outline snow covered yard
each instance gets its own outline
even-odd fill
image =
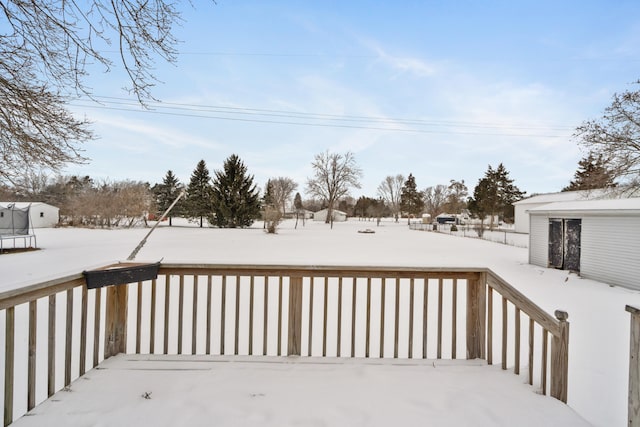
[[[569,355],[569,406],[593,425],[621,425],[626,423],[626,411],[629,333],[629,314],[624,310],[625,304],[640,305],[640,293],[583,279],[563,271],[545,269],[528,265],[526,249],[472,239],[409,230],[406,223],[383,222],[379,228],[372,222],[335,223],[333,231],[323,224],[309,222],[295,230],[291,221],[283,223],[277,235],[266,235],[257,223],[255,228],[244,230],[201,229],[190,227],[160,227],[150,238],[138,255],[137,260],[197,263],[394,266],[445,267],[489,267],[551,314],[557,308],[568,311],[571,325]],[[38,241],[41,251],[0,257],[3,280],[0,286],[4,290],[46,280],[125,258],[148,230],[116,230],[46,229],[38,231]],[[540,398],[527,386],[522,385],[524,379],[508,372],[510,380],[520,384],[535,398]],[[494,402],[507,409],[510,400],[500,403],[497,395]],[[365,228],[372,228],[376,233],[356,233]],[[565,420],[564,425],[575,425]]]

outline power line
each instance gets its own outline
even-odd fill
[[[443,134],[474,135],[551,138],[566,137],[566,135],[551,135],[532,133],[513,133],[509,131],[566,131],[574,128],[559,126],[524,126],[457,121],[392,118],[372,116],[341,115],[239,107],[157,102],[149,103],[150,109],[141,109],[139,103],[125,98],[95,96],[100,103],[71,103],[79,107],[171,116],[271,124],[318,127],[361,129],[396,132]],[[469,129],[469,131],[457,130],[455,128]]]

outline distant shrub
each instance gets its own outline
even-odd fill
[[[457,232],[458,230],[457,226],[454,224],[452,224],[450,230],[452,232]]]

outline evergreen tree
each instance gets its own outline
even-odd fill
[[[277,227],[283,215],[281,213],[279,209],[279,203],[274,194],[275,187],[274,180],[269,179],[266,185],[262,201],[263,217],[264,223],[263,227],[267,232],[272,234],[276,232]]]
[[[294,206],[296,213],[296,219],[295,228],[297,229],[298,220],[300,213],[302,213],[303,223],[303,225],[305,225],[305,221],[304,208],[300,193],[298,192],[297,192],[294,198]]]
[[[161,184],[155,185],[153,189],[155,195],[158,215],[161,215],[168,209],[178,196],[182,190],[183,186],[171,170],[168,170]],[[180,214],[182,207],[179,201],[173,208],[171,212],[168,214],[169,222],[169,226],[172,226],[172,216]]]
[[[190,182],[187,188],[187,195],[184,206],[184,212],[187,217],[191,219],[199,219],[199,225],[203,228],[203,218],[211,214],[213,209],[212,200],[212,189],[210,181],[211,179],[204,160],[200,160],[190,178]]]
[[[250,226],[256,218],[260,217],[260,200],[259,193],[253,181],[253,176],[247,174],[247,168],[238,156],[234,154],[225,160],[222,171],[216,171],[213,183],[213,214],[209,220],[220,227],[231,228]]]
[[[617,185],[614,181],[614,173],[607,167],[607,163],[601,154],[597,156],[590,152],[587,157],[580,160],[578,164],[578,170],[574,173],[574,178],[567,187],[563,188],[562,191],[571,191],[588,190],[613,187]]]
[[[420,215],[424,208],[424,197],[423,193],[417,190],[415,179],[410,173],[401,190],[400,210],[408,214],[408,222],[409,224],[411,215],[416,216]]]
[[[513,183],[513,179],[510,178],[508,172],[501,162],[496,170],[489,165],[484,177],[480,179],[478,184],[474,190],[474,197],[469,199],[469,208],[471,212],[478,216],[482,213],[481,220],[487,215],[491,216],[490,228],[494,228],[494,217],[499,214],[506,221],[512,220],[514,212],[513,203],[521,199],[525,193],[521,191]]]

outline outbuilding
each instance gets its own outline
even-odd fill
[[[573,201],[586,200],[594,200],[606,198],[618,198],[613,190],[596,189],[592,190],[570,191],[541,194],[532,196],[513,203],[514,207],[514,231],[518,233],[528,233],[530,220],[529,215],[529,211],[538,207],[552,203]]]
[[[574,271],[583,277],[614,285],[640,290],[640,202],[640,198],[596,200],[551,203],[529,210],[530,223],[529,242],[529,263],[538,266]]]
[[[0,202],[0,206],[8,207],[13,205],[15,208],[22,209],[29,208],[30,218],[30,228],[46,228],[55,227],[59,221],[59,208],[43,202]]]
[[[343,222],[347,220],[347,215],[345,212],[334,209],[332,211],[333,222]],[[328,209],[324,209],[314,213],[313,218],[314,221],[326,221],[328,213]]]

